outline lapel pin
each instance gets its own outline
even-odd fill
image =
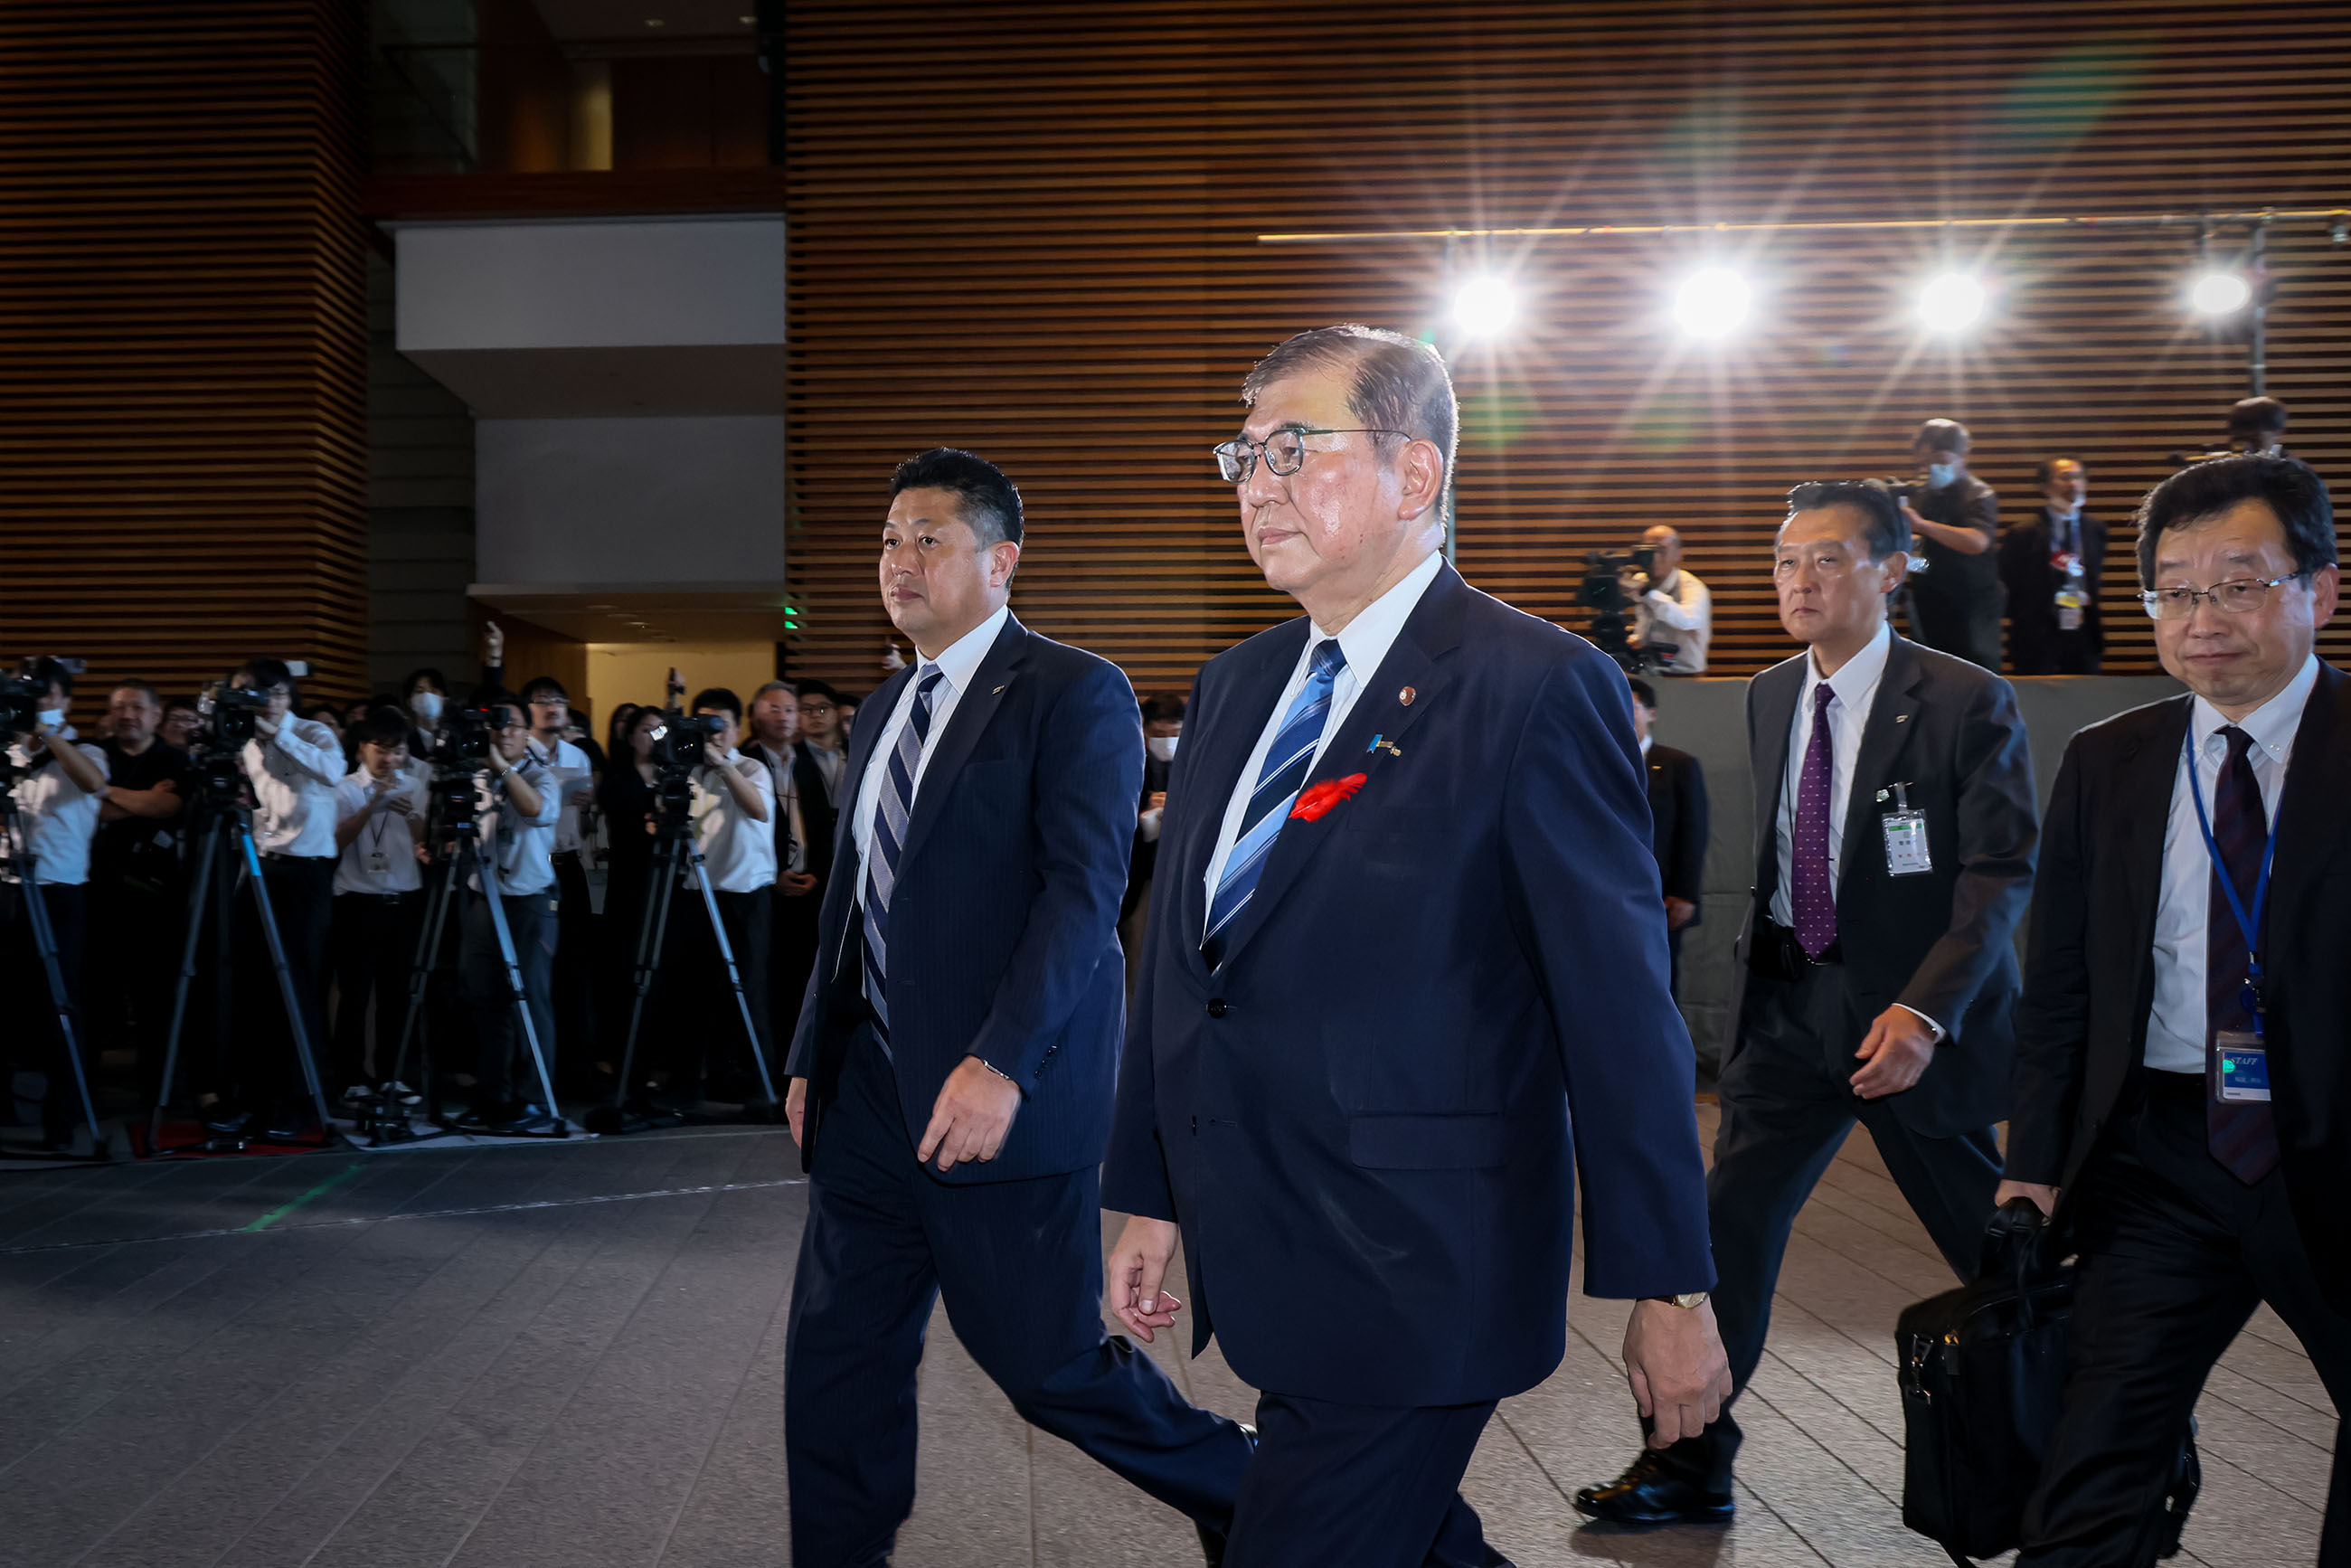
[[[1400,758],[1403,754],[1399,747],[1384,737],[1375,735],[1367,748],[1367,752],[1384,751],[1393,756]]]
[[[1906,713],[1904,714],[1897,714],[1894,719],[1896,724],[1906,723],[1911,715]]]
[[[1008,687],[1004,685],[1000,685],[992,690],[991,695],[998,695],[1004,691]]]
[[[1413,704],[1416,696],[1416,692],[1414,687],[1407,685],[1401,689],[1398,695],[1398,700],[1401,705],[1408,706]]]

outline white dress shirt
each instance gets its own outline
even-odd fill
[[[476,782],[476,806],[482,854],[494,857],[502,895],[515,897],[546,893],[555,883],[550,855],[560,805],[549,768],[534,754],[528,753],[510,768],[538,792],[541,809],[536,816],[523,816],[507,791],[504,780],[485,772]],[[468,885],[479,892],[479,874],[468,877]]]
[[[72,887],[88,882],[92,842],[99,827],[103,792],[85,793],[50,752],[59,746],[71,745],[93,763],[102,779],[110,776],[105,751],[96,746],[77,741],[75,729],[67,725],[52,734],[38,767],[33,767],[25,747],[12,746],[9,754],[19,771],[12,791],[20,812],[26,850],[36,862],[37,884]],[[0,842],[0,865],[5,865],[8,845]],[[8,880],[19,880],[16,868],[9,868]]]
[[[1335,634],[1346,662],[1334,679],[1322,729],[1308,774],[1309,778],[1369,681],[1375,674],[1410,616],[1444,565],[1442,555],[1434,552]],[[1212,904],[1228,857],[1240,834],[1240,824],[1270,747],[1290,708],[1308,681],[1311,652],[1332,634],[1314,625],[1235,785],[1206,874],[1207,903]]]
[[[2153,944],[2154,982],[2143,1062],[2150,1070],[2202,1074],[2206,1068],[2208,921],[2235,918],[2225,904],[2210,906],[2211,863],[2188,785],[2191,758],[2208,816],[2213,809],[2219,776],[2229,745],[2219,732],[2231,722],[2199,695],[2193,700],[2187,740],[2178,759],[2163,850],[2160,891]],[[2254,741],[2248,755],[2269,821],[2274,824],[2296,732],[2319,674],[2315,653],[2283,690],[2236,725]]]
[[[694,770],[688,819],[715,891],[745,894],[773,885],[777,878],[775,828],[776,806],[772,777],[766,766],[755,767],[746,775],[767,807],[767,821],[752,821],[716,770],[705,766]],[[727,752],[727,767],[739,769],[746,759],[738,749]]]
[[[334,841],[336,794],[348,768],[340,741],[322,723],[286,716],[274,737],[256,736],[244,747],[240,759],[255,791],[253,831],[256,846],[262,852],[312,859],[336,859],[340,852]]]
[[[572,792],[585,789],[593,777],[592,762],[584,749],[559,737],[551,747],[533,737],[533,745],[542,753],[561,801],[552,842],[552,853],[580,852],[584,844],[580,818],[580,809],[571,800]]]
[[[382,896],[419,890],[422,873],[414,852],[415,840],[404,817],[389,804],[392,799],[405,800],[419,818],[427,810],[428,768],[414,766],[396,777],[392,789],[379,798],[372,776],[362,767],[343,779],[336,790],[337,825],[364,812],[370,820],[342,850],[332,884],[334,893]],[[381,855],[382,869],[372,869],[370,862]]]
[[[805,873],[808,863],[807,831],[800,805],[796,767],[796,745],[789,742],[779,754],[762,742],[755,742],[753,750],[769,776],[777,808],[781,813],[781,824],[770,822],[771,830],[779,824],[788,831],[789,847],[778,869],[779,873]]]
[[[1008,607],[1002,607],[934,659],[922,662],[935,664],[943,676],[932,691],[930,720],[913,779],[914,796],[908,801],[910,817],[938,740],[961,699],[973,682],[978,667],[1008,620]],[[911,716],[921,677],[920,668],[905,684],[875,744],[856,790],[842,801],[841,810],[852,812],[852,826],[861,867],[869,862],[876,803],[886,785],[888,763]],[[859,874],[855,895],[862,909],[868,878]]]
[[[1836,695],[1830,707],[1832,771],[1828,850],[1832,889],[1840,884],[1846,814],[1859,747],[1890,653],[1891,631],[1883,625],[1876,637],[1826,681]],[[1771,919],[1783,926],[1792,926],[1791,890],[1795,814],[1804,758],[1811,742],[1817,688],[1822,683],[1815,659],[1808,649],[1805,658],[1805,679],[1792,724],[1776,821],[1777,878],[1770,908]]]
[[[1677,569],[1672,580],[1650,589],[1635,601],[1632,642],[1635,647],[1646,647],[1653,641],[1676,644],[1677,653],[1664,666],[1665,672],[1677,674],[1703,674],[1710,634],[1711,612],[1710,593],[1705,584],[1686,570]]]
[[[842,778],[846,764],[846,747],[827,748],[810,742],[802,742],[824,782],[830,802],[838,806],[841,800]]]

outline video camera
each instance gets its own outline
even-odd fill
[[[257,718],[267,712],[270,700],[266,694],[247,688],[230,687],[220,690],[210,698],[208,710],[201,701],[200,708],[211,721],[211,732],[219,746],[233,750],[256,737]]]
[[[47,695],[47,687],[41,683],[19,676],[0,677],[0,743],[16,735],[31,733],[37,728],[39,714]]]
[[[1627,613],[1634,603],[1622,580],[1625,574],[1636,570],[1654,580],[1655,549],[1639,547],[1621,556],[1599,550],[1586,551],[1584,573],[1578,592],[1578,602],[1593,611],[1589,640],[1630,672],[1639,673],[1646,656],[1631,645]]]
[[[715,742],[726,727],[726,718],[716,715],[685,715],[673,707],[663,712],[660,726],[653,733],[653,759],[659,769],[690,770],[705,763],[705,747]]]

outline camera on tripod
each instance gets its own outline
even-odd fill
[[[267,694],[245,687],[231,687],[219,690],[212,699],[212,731],[218,745],[233,751],[256,737],[256,719],[267,712],[271,701]]]
[[[705,763],[705,746],[715,743],[726,727],[726,719],[717,715],[685,715],[674,708],[663,712],[660,725],[653,733],[653,758],[658,769],[688,771]]]
[[[1584,573],[1577,595],[1578,602],[1593,612],[1588,639],[1630,673],[1640,673],[1647,655],[1632,646],[1628,616],[1635,597],[1627,591],[1622,578],[1635,570],[1654,580],[1656,549],[1643,546],[1620,556],[1599,550],[1586,551]]]
[[[0,677],[0,738],[33,732],[37,727],[38,715],[47,698],[47,689],[44,684],[19,676]]]

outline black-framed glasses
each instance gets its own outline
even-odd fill
[[[2308,576],[2308,572],[2297,571],[2269,580],[2230,580],[2203,590],[2182,586],[2141,591],[2137,595],[2152,619],[2162,621],[2183,619],[2191,614],[2199,601],[2210,601],[2225,612],[2241,614],[2252,612],[2265,604],[2275,588]]]
[[[1307,452],[1304,437],[1361,433],[1410,438],[1408,432],[1367,427],[1333,428],[1288,427],[1271,433],[1262,443],[1239,435],[1213,448],[1223,481],[1238,485],[1249,478],[1258,457],[1262,454],[1270,472],[1278,476],[1291,476],[1301,470]]]

